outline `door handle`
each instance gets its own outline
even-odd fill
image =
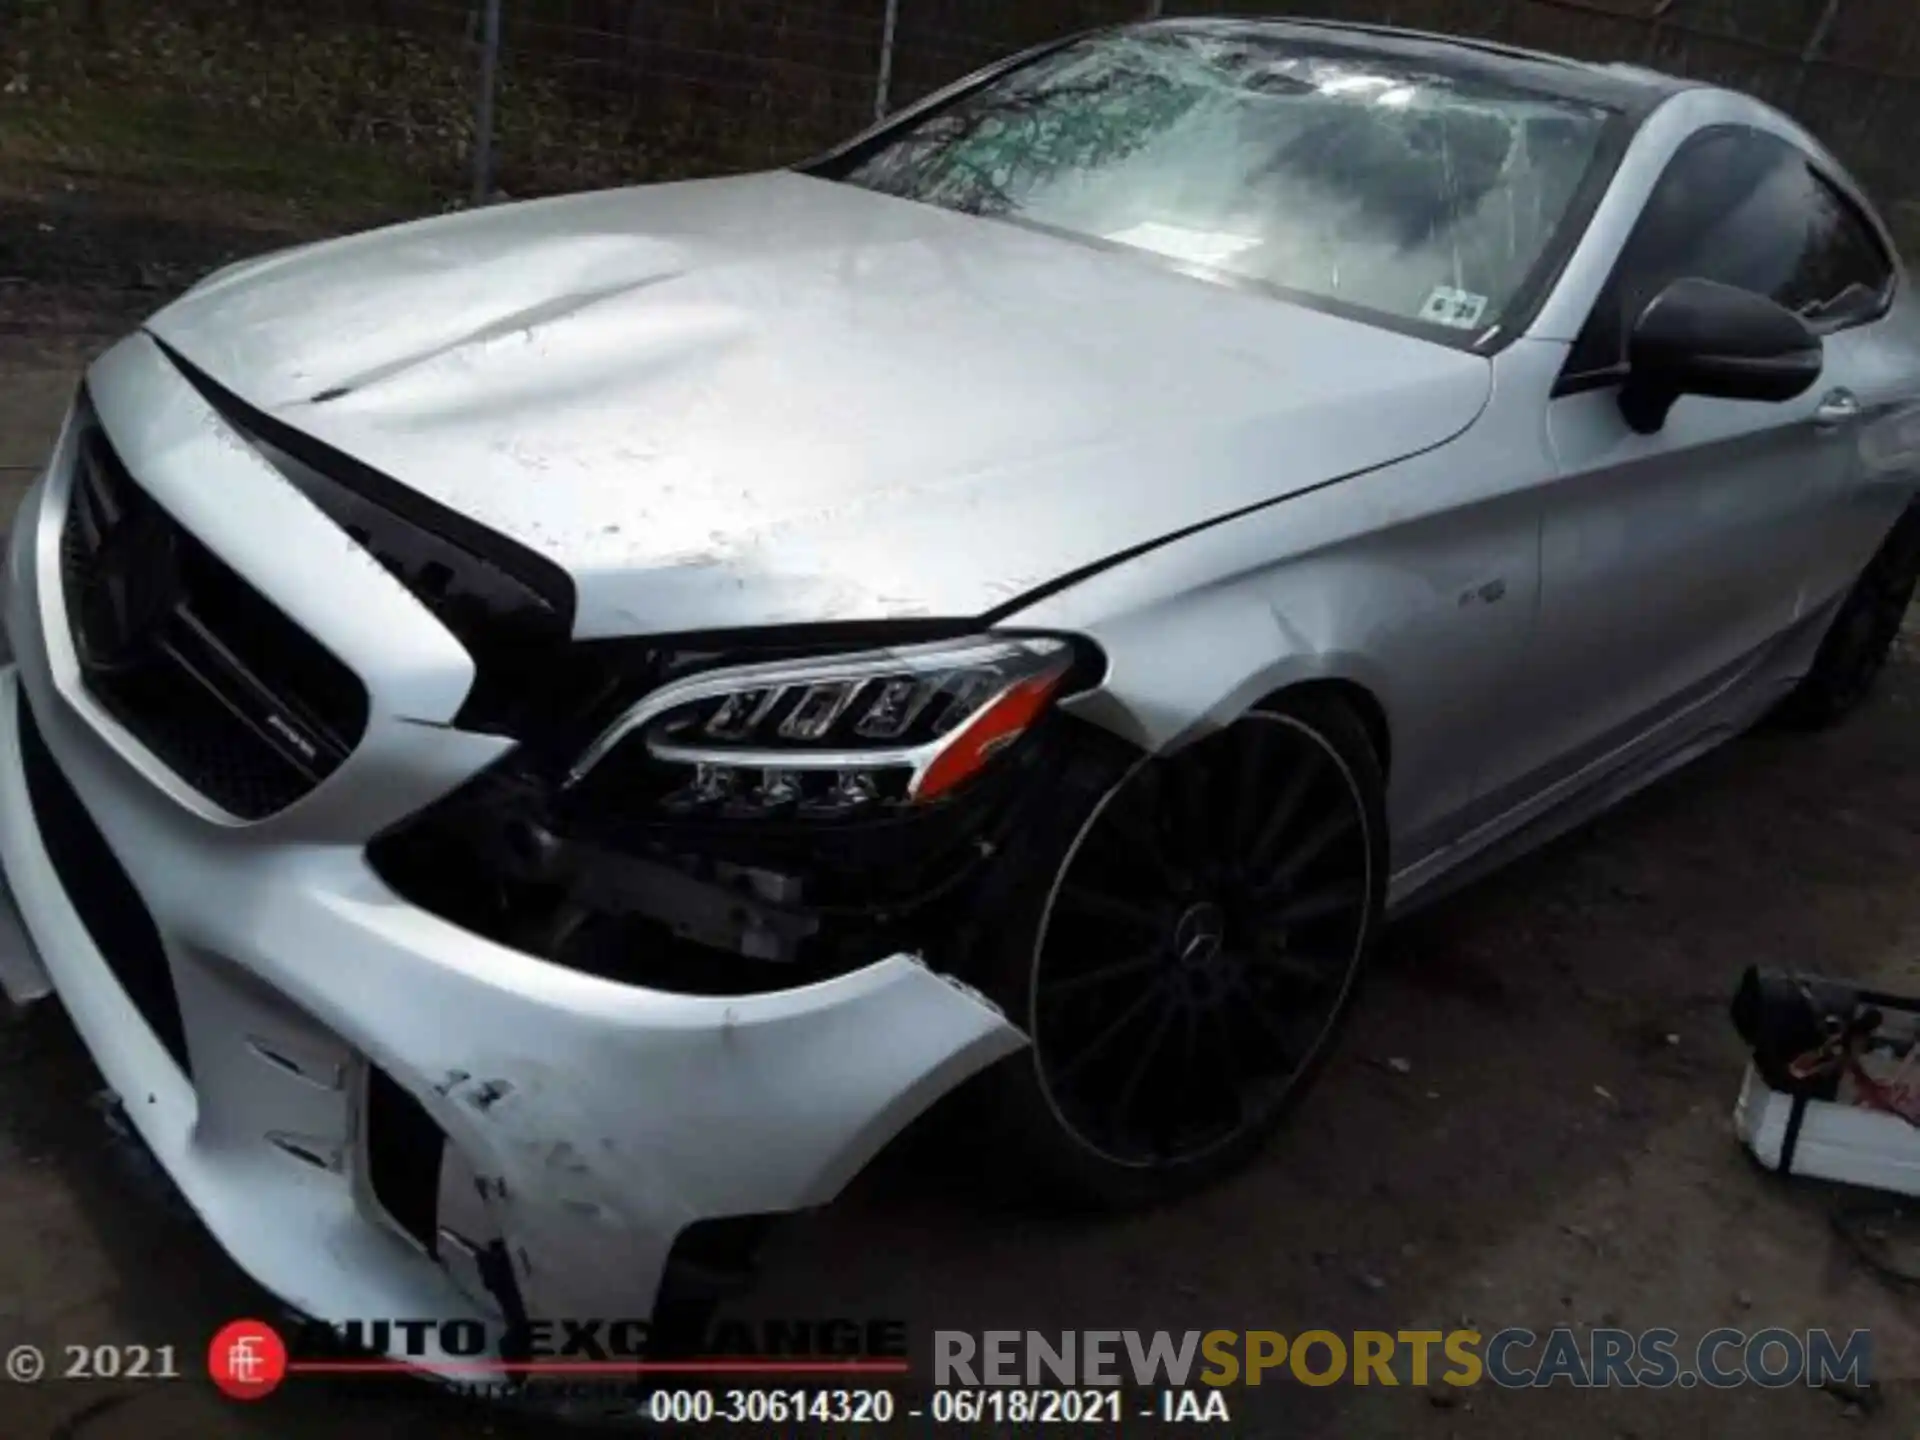
[[[1858,418],[1862,412],[1861,404],[1853,393],[1845,389],[1835,389],[1824,396],[1815,413],[1815,422],[1822,427],[1829,428],[1840,426]]]

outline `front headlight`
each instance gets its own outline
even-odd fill
[[[615,759],[622,772],[634,758],[668,781],[657,801],[669,814],[764,817],[840,818],[877,807],[923,805],[951,793],[1028,730],[1060,693],[1076,669],[1077,653],[1066,640],[1049,637],[988,637],[824,658],[778,661],[698,674],[666,685],[631,707],[590,746],[565,779],[570,791]]]

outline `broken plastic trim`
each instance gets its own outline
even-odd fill
[[[895,953],[929,952],[942,969],[952,969],[977,903],[1015,837],[1055,802],[1061,760],[1085,724],[1051,711],[978,778],[938,804],[897,808],[829,823],[792,818],[750,823],[722,817],[657,814],[646,802],[647,777],[623,762],[582,793],[564,793],[516,754],[372,843],[367,859],[386,884],[410,902],[510,948],[604,978],[670,993],[720,995],[772,993],[832,978]]]
[[[379,1067],[369,1066],[364,1108],[364,1146],[371,1193],[391,1221],[430,1255],[436,1254],[438,1185],[446,1142],[444,1134],[417,1100]]]

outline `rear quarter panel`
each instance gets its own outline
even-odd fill
[[[1855,570],[1869,556],[1897,518],[1920,491],[1920,297],[1916,297],[1910,277],[1903,275],[1896,303],[1883,321],[1857,332],[1855,388],[1870,417],[1862,428],[1854,492],[1843,534]]]

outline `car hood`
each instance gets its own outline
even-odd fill
[[[591,636],[830,621],[981,616],[1027,592],[1183,530],[1436,446],[1468,426],[1490,394],[1489,362],[1464,352],[1177,272],[1156,261],[791,172],[580,195],[446,216],[280,253],[217,273],[148,323],[157,337],[251,404],[557,562],[578,584],[577,634]]]

